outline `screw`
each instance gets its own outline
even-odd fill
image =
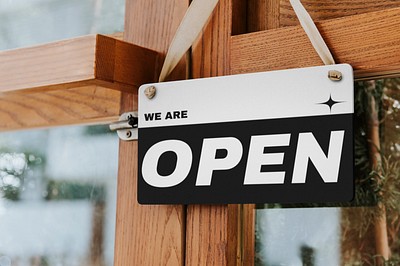
[[[150,86],[146,88],[144,92],[144,93],[147,97],[148,99],[152,99],[156,94],[156,87],[154,86]]]
[[[126,133],[126,137],[129,138],[132,136],[132,133],[129,129]]]
[[[342,73],[340,71],[334,70],[330,70],[328,73],[328,78],[333,81],[341,81],[342,79]]]

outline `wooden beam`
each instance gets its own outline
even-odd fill
[[[190,205],[187,209],[186,240],[186,265],[241,265],[242,261],[241,253],[241,246],[239,233],[240,221],[240,209],[238,205]],[[231,0],[221,0],[218,4],[208,25],[204,30],[202,36],[192,48],[192,76],[196,78],[226,75],[230,73],[229,65],[230,42],[231,30],[240,31],[241,26],[237,24],[232,24],[232,4],[237,5]]]
[[[41,90],[73,88],[92,85],[121,90],[133,91],[142,84],[153,80],[155,67],[158,56],[156,52],[109,37],[101,35],[91,35],[37,46],[0,52],[0,92],[23,90],[28,89]]]
[[[358,78],[373,78],[379,76],[389,76],[400,72],[400,32],[398,28],[400,21],[400,7],[381,11],[324,21],[316,24],[332,53],[337,63],[348,63],[352,65]],[[292,68],[314,66],[323,64],[321,60],[311,45],[303,29],[299,26],[295,26],[241,35],[233,36],[231,40],[231,74],[256,72]]]
[[[184,265],[185,253],[184,243],[185,239],[185,216],[184,205],[162,205],[142,206],[137,203],[137,181],[138,165],[137,142],[120,142],[118,185],[116,231],[114,266],[135,265]],[[164,56],[176,30],[189,4],[187,0],[127,0],[125,21],[124,40],[139,45],[155,50]],[[124,92],[121,99],[122,101],[121,112],[130,111],[137,106],[137,95]],[[184,80],[186,71],[185,64],[179,65],[174,77]],[[157,75],[161,65],[157,65],[157,70],[151,73]]]
[[[99,86],[92,85],[62,90],[32,91],[21,93],[16,93],[0,94],[0,131],[5,131],[34,128],[75,124],[105,123],[117,120],[119,113],[121,91],[107,89]]]
[[[302,0],[301,3],[303,4],[314,21],[319,21],[356,15],[364,13],[373,12],[393,8],[400,7],[400,2],[396,0],[382,0],[378,1],[374,0],[326,0],[322,1],[318,0]],[[280,0],[280,10],[279,15],[280,27],[300,25],[294,12],[289,0]]]
[[[0,52],[0,131],[45,127],[61,125],[99,123],[107,123],[118,118],[120,110],[120,104],[121,90],[136,93],[136,88],[145,82],[153,81],[157,61],[159,56],[157,52],[118,40],[114,38],[100,35],[92,35],[31,47],[5,51]]]

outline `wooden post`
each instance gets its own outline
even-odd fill
[[[170,206],[164,205],[142,206],[137,203],[136,187],[137,183],[137,142],[120,142],[118,185],[115,255],[115,265],[184,265],[185,214],[183,206]],[[124,40],[156,51],[165,56],[169,44],[188,6],[188,1],[182,0],[126,0],[126,11]],[[137,95],[133,92],[123,94],[121,101],[121,112],[137,110]],[[177,75],[184,80],[185,68],[180,67]],[[159,70],[155,69],[153,73],[155,80]]]
[[[192,205],[187,207],[186,254],[186,265],[236,265],[240,264],[240,246],[238,242],[238,234],[240,223],[240,210],[237,205]],[[232,1],[228,0],[221,0],[217,6],[209,23],[196,45],[193,46],[192,59],[192,76],[196,78],[226,75],[230,73],[230,64],[229,60],[230,48],[230,40],[232,24]]]

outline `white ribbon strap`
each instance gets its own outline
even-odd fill
[[[163,82],[172,71],[186,52],[191,46],[201,32],[202,28],[203,28],[218,2],[218,0],[193,0],[180,24],[168,50],[159,78],[159,82]],[[301,25],[305,31],[313,46],[325,65],[335,64],[332,54],[324,41],[312,19],[299,0],[289,0],[299,20]]]
[[[312,44],[314,48],[322,60],[325,65],[336,64],[331,53],[318,30],[312,19],[304,7],[299,0],[289,0],[299,20],[301,25],[306,33]]]
[[[168,50],[161,72],[159,78],[159,82],[163,82],[166,78],[172,71],[179,62],[182,57],[191,46],[198,36],[212,13],[215,7],[219,0],[193,0],[180,24]]]

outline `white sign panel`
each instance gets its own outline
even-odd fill
[[[143,85],[139,90],[139,165],[138,202],[147,204],[235,203],[265,203],[270,202],[293,203],[350,201],[353,196],[353,116],[354,109],[353,72],[350,65],[337,65],[278,71]],[[341,71],[342,81],[332,81],[327,77],[330,70]],[[150,86],[156,87],[156,96],[150,99],[143,92]]]

